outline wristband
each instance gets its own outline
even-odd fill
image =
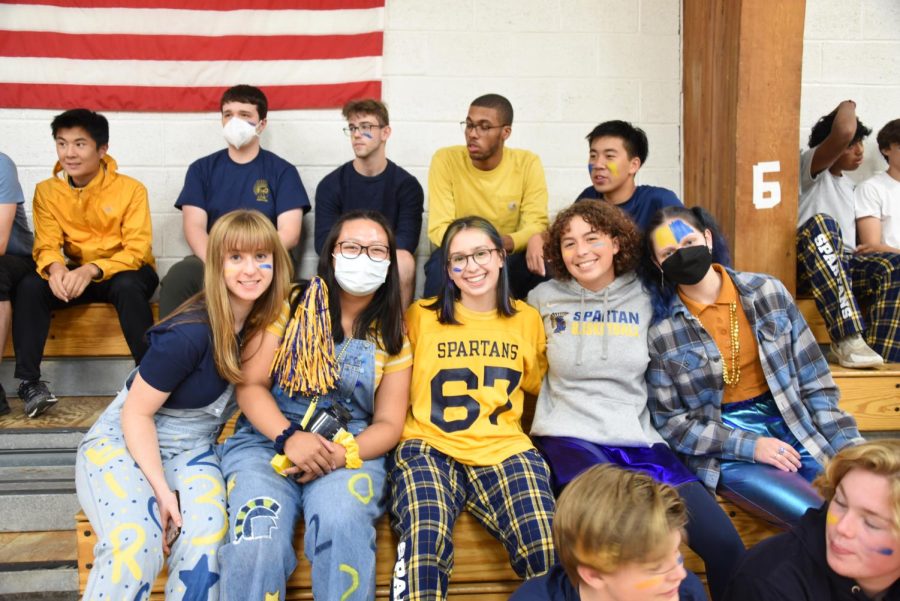
[[[362,465],[362,461],[359,455],[359,447],[357,442],[352,434],[344,429],[334,436],[333,442],[340,444],[345,448],[345,467],[348,469],[359,469]]]
[[[274,442],[274,448],[277,454],[282,455],[284,454],[284,448],[287,441],[294,433],[302,429],[299,423],[294,422],[290,422],[289,426],[285,428],[281,434],[277,436]]]

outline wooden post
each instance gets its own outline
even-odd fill
[[[764,272],[777,276],[793,292],[796,284],[795,238],[799,184],[799,148],[798,141],[805,0],[683,0],[683,75],[684,203],[689,206],[700,204],[715,216],[731,246],[735,266],[740,270]]]

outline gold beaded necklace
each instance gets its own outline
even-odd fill
[[[736,302],[731,302],[729,308],[729,324],[731,348],[731,366],[729,371],[728,364],[723,357],[723,379],[725,384],[734,387],[740,382],[740,372],[739,355],[740,349],[738,321],[736,316],[737,310]],[[721,349],[719,349],[721,355]]]

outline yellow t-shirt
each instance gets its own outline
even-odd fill
[[[457,218],[472,215],[480,216],[492,223],[501,235],[510,235],[513,240],[515,253],[522,251],[533,234],[546,230],[548,226],[548,194],[543,167],[537,155],[527,150],[504,148],[501,163],[490,171],[479,170],[473,166],[465,146],[453,146],[440,149],[433,156],[429,171],[428,184],[429,196],[428,237],[438,247],[449,224]]]
[[[521,301],[514,302],[517,313],[510,317],[502,317],[496,312],[474,312],[457,303],[454,308],[457,318],[463,325],[441,325],[434,310],[424,308],[434,299],[426,299],[413,304],[407,312],[407,326],[414,357],[410,405],[401,440],[420,439],[460,462],[471,465],[495,465],[515,454],[534,447],[530,439],[522,430],[521,419],[525,392],[537,394],[546,371],[545,336],[542,321],[536,310]]]

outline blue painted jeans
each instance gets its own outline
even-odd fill
[[[163,566],[162,528],[156,499],[153,490],[126,448],[120,424],[120,410],[128,391],[123,389],[80,443],[76,458],[76,487],[79,500],[98,538],[94,551],[94,560],[83,599],[87,601],[143,601],[149,598],[152,585]],[[224,540],[227,528],[224,479],[213,447],[220,428],[234,407],[231,385],[219,399],[202,410],[160,410],[155,419],[163,467],[169,488],[179,491],[183,528],[166,561],[169,576],[165,589],[166,601],[218,600],[220,578],[217,556],[218,547]]]
[[[269,464],[274,453],[272,441],[255,431],[243,417],[238,424],[238,431],[225,442],[222,461],[228,487],[229,541],[220,551],[223,581],[221,599],[238,601],[285,599],[285,583],[297,565],[293,541],[295,524],[301,513],[305,519],[304,551],[312,566],[312,585],[314,598],[325,600],[369,600],[375,597],[375,522],[384,512],[385,458],[365,461],[360,469],[340,469],[303,485],[278,475]]]

